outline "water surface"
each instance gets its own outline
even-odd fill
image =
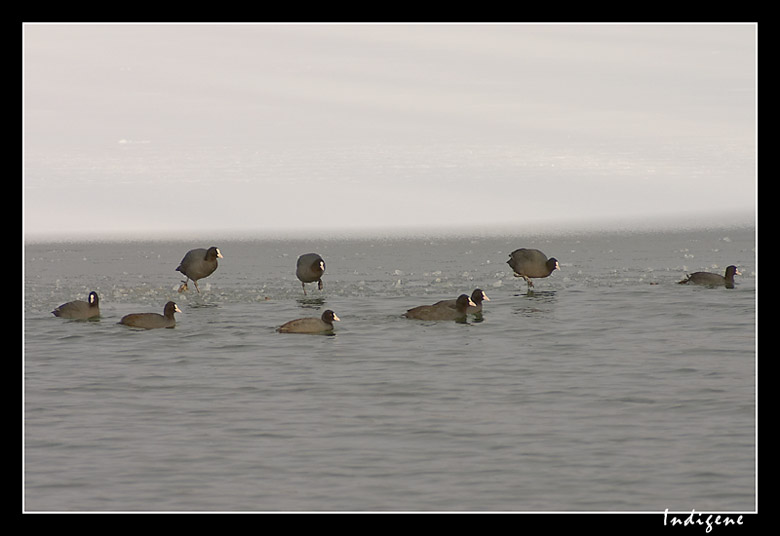
[[[750,227],[669,232],[560,234],[555,236],[453,237],[302,240],[230,240],[207,243],[161,241],[29,243],[24,250],[24,498],[27,511],[664,511],[753,511],[756,504],[756,300],[755,231]],[[470,292],[479,286],[489,295],[482,318],[464,324],[424,322],[402,318],[405,309]],[[559,259],[562,268],[529,291],[504,262],[516,247],[536,247]],[[216,273],[181,295],[176,267],[188,248],[218,245],[225,257]],[[169,298],[182,308],[174,330],[139,331],[116,324],[123,314],[161,310]],[[319,315],[328,307],[341,317],[333,336],[281,335],[274,328],[293,318]],[[733,291],[676,285],[688,271],[723,271],[728,264],[737,264],[742,272]],[[91,289],[100,294],[102,319],[86,322],[59,320],[49,312],[65,301],[84,298]],[[322,293],[311,284],[305,297],[293,272],[298,255],[311,251],[321,253],[328,264]]]

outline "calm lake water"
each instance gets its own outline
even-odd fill
[[[27,511],[644,511],[754,511],[756,507],[756,269],[755,228],[727,228],[662,232],[369,239],[86,242],[26,243],[24,271],[24,506]],[[468,293],[479,286],[490,298],[481,321],[434,323],[402,318],[408,308]],[[224,257],[217,272],[200,283],[201,292],[177,293],[181,278],[174,270],[188,248],[218,245]],[[517,247],[535,247],[560,260],[561,268],[529,292],[504,261]],[[181,308],[175,329],[136,331],[117,324],[123,314],[160,311],[172,298]],[[278,334],[274,328],[293,318],[319,315],[329,307],[341,318],[333,336]],[[305,298],[293,271],[297,256],[312,251],[320,253],[328,264],[322,293],[310,284]],[[88,322],[57,319],[49,312],[63,302],[85,298],[92,289],[100,294],[102,319]],[[688,271],[722,271],[731,263],[742,270],[734,290],[676,285]]]

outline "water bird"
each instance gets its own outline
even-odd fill
[[[223,256],[217,247],[213,246],[207,249],[203,248],[193,249],[188,251],[176,269],[178,271],[185,275],[187,279],[183,283],[178,290],[180,293],[188,290],[188,283],[190,279],[194,282],[196,290],[200,293],[197,282],[198,280],[209,276],[218,268],[218,258],[223,258]]]
[[[301,282],[304,294],[307,295],[305,284],[317,281],[319,290],[323,290],[322,276],[326,269],[324,260],[319,254],[313,253],[308,253],[300,256],[297,261],[296,270],[296,276]]]
[[[725,271],[725,277],[718,274],[706,272],[697,272],[687,275],[686,279],[678,282],[680,284],[686,284],[690,283],[713,287],[725,286],[725,288],[731,289],[735,288],[734,275],[742,275],[734,265],[729,265]]]
[[[127,326],[145,329],[168,328],[174,328],[176,324],[174,312],[182,312],[172,300],[165,304],[163,316],[157,313],[137,313],[125,315],[119,323]]]
[[[477,288],[472,293],[470,298],[474,305],[469,305],[466,310],[467,314],[477,314],[481,313],[483,309],[482,302],[491,300],[481,289]],[[434,306],[444,306],[452,308],[456,308],[457,302],[456,298],[449,300],[443,300],[435,303]]]
[[[330,332],[334,330],[333,322],[341,320],[331,309],[324,311],[320,318],[312,317],[302,318],[289,321],[280,326],[277,331],[281,333],[298,333],[313,334]]]
[[[507,262],[514,271],[516,277],[522,277],[526,282],[529,289],[534,286],[530,278],[546,278],[555,270],[560,268],[558,260],[554,258],[548,258],[544,253],[537,249],[520,248],[510,253],[510,258]]]
[[[462,294],[456,300],[454,308],[446,305],[423,305],[410,309],[404,314],[407,318],[423,320],[446,320],[463,321],[466,317],[468,307],[477,305],[466,294]]]
[[[99,317],[100,315],[98,294],[94,291],[89,293],[87,301],[77,300],[65,303],[53,310],[52,314],[58,317],[69,319],[85,320]]]

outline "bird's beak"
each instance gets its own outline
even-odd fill
[[[340,321],[340,319],[335,313],[333,316],[334,321]]]
[[[179,313],[183,313],[182,312],[179,308],[178,305],[175,305],[174,311]]]
[[[219,249],[217,249],[217,258],[224,258]]]
[[[490,301],[490,299],[483,291],[483,301]]]

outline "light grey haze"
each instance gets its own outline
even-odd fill
[[[753,221],[756,201],[756,26],[752,24],[654,25],[398,24],[29,24],[24,27],[24,228],[26,237],[120,236],[174,236],[200,241],[216,235],[256,235],[306,231],[323,238],[342,232],[521,229],[628,221],[737,223],[730,218]]]

